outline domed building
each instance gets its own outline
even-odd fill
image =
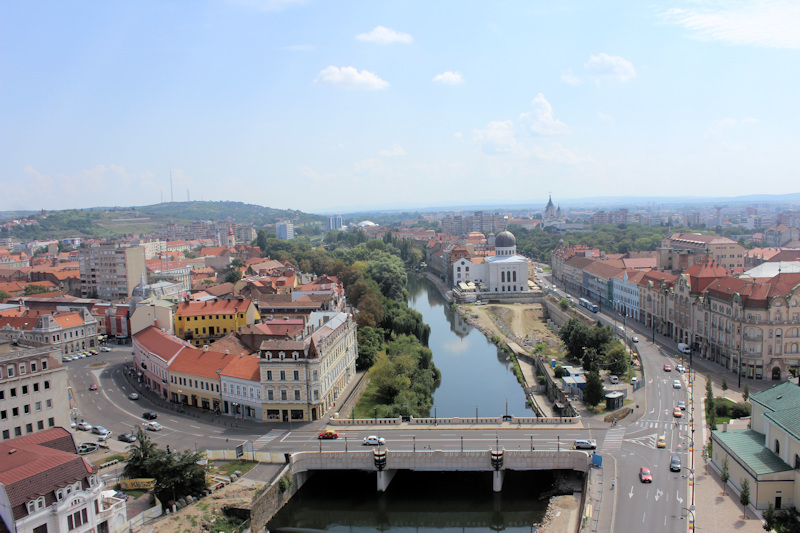
[[[478,296],[482,294],[500,296],[504,293],[520,293],[528,291],[529,268],[527,258],[516,254],[516,239],[512,232],[505,230],[496,235],[494,240],[495,256],[471,258],[461,258],[454,262],[452,268],[452,277],[454,286],[458,289],[460,284],[476,283]]]

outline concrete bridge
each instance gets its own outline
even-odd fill
[[[587,473],[592,462],[590,453],[576,450],[558,451],[521,451],[517,450],[451,451],[426,450],[422,451],[393,451],[381,447],[368,451],[320,452],[300,452],[291,454],[291,466],[298,488],[303,485],[314,471],[327,470],[359,470],[377,473],[377,489],[380,493],[385,491],[398,470],[424,471],[487,471],[493,473],[493,491],[501,492],[505,471],[548,470],[572,470]]]

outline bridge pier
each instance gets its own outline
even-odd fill
[[[385,492],[388,488],[389,484],[395,475],[397,471],[395,470],[381,470],[377,472],[377,488],[378,492]]]
[[[492,475],[493,491],[497,493],[502,491],[503,482],[505,473],[505,470],[495,470]]]

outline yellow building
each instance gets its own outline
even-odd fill
[[[180,304],[175,312],[174,319],[174,329],[175,335],[199,347],[208,344],[230,333],[238,331],[242,327],[253,325],[260,317],[251,299],[229,299],[227,300],[192,301],[185,301]]]

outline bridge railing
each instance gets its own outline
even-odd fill
[[[398,426],[402,424],[421,426],[460,425],[484,425],[493,426],[506,424],[514,426],[527,425],[537,425],[576,424],[580,421],[580,417],[518,417],[510,415],[508,416],[468,418],[455,417],[451,418],[418,418],[410,417],[405,423],[402,417],[388,418],[346,419],[348,418],[330,419],[329,424],[333,426],[372,426],[376,425],[393,426]]]

